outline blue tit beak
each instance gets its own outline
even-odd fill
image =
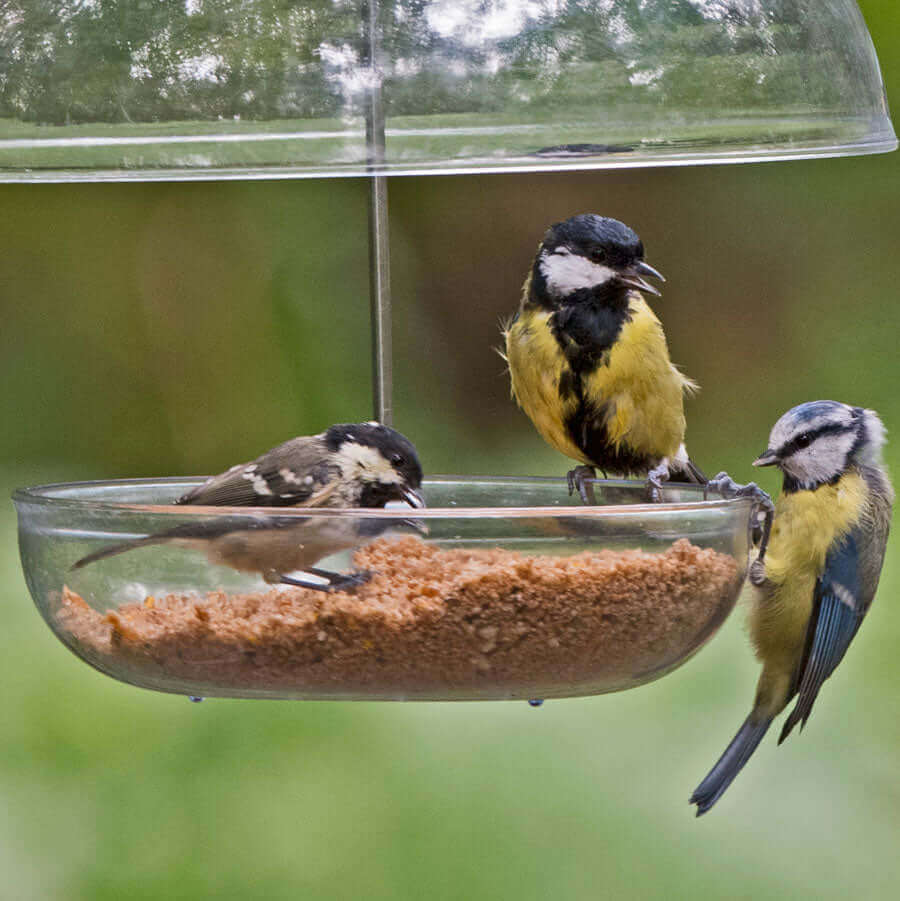
[[[768,449],[756,459],[753,461],[752,466],[761,467],[775,465],[778,461],[777,453],[774,450]]]
[[[643,261],[638,261],[624,269],[619,277],[621,282],[640,291],[660,296],[660,291],[646,281],[644,277],[651,277],[664,282],[665,278],[658,270]]]

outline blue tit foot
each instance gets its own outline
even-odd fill
[[[646,481],[646,486],[649,498],[652,503],[660,503],[662,498],[661,494],[663,486],[670,478],[669,463],[667,459],[663,459],[658,465],[649,470]]]
[[[749,497],[755,501],[759,509],[763,511],[774,510],[774,504],[768,494],[753,482],[745,484],[735,482],[727,472],[721,472],[708,481],[704,487],[704,492],[706,496],[710,490],[721,494],[723,498],[730,499],[741,497]]]
[[[193,703],[200,703],[204,701],[204,698],[200,696],[189,696],[189,700]]]
[[[763,586],[767,580],[764,560],[758,557],[749,567],[748,578],[751,584],[757,587]]]
[[[745,484],[736,483],[726,472],[720,472],[704,486],[704,496],[706,500],[709,491],[717,491],[723,498],[730,499],[740,497],[749,497],[754,502],[754,506],[752,515],[754,523],[753,535],[754,543],[759,545],[758,560],[762,561],[765,556],[774,514],[774,504],[770,496],[762,489],[753,482]]]
[[[594,490],[592,482],[596,477],[596,472],[593,467],[586,465],[581,465],[568,472],[566,478],[567,478],[568,490],[570,497],[577,488],[582,501],[585,505],[595,505],[595,501]]]
[[[528,704],[532,707],[540,707],[544,703],[544,699],[529,699]]]

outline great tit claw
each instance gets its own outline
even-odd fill
[[[668,460],[665,459],[656,466],[649,470],[646,481],[649,498],[652,503],[660,503],[662,498],[662,491],[663,485],[669,478],[669,467]]]
[[[577,488],[583,504],[590,506],[596,504],[594,493],[594,488],[590,481],[596,479],[596,472],[593,467],[586,465],[581,465],[568,472],[566,477],[570,497]]]

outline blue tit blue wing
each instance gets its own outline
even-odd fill
[[[780,745],[798,722],[805,725],[821,687],[843,658],[865,614],[865,609],[860,600],[859,558],[856,532],[851,532],[829,552],[822,576],[817,580],[807,641],[807,650],[800,668],[797,686],[798,700],[785,723],[779,739]]]

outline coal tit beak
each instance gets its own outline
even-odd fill
[[[426,505],[422,495],[417,491],[408,486],[404,486],[399,490],[400,498],[412,507],[417,508],[424,508]]]
[[[638,290],[660,296],[660,291],[646,281],[644,277],[651,277],[664,282],[665,278],[658,270],[643,261],[638,261],[623,269],[619,277],[619,281],[628,286]]]
[[[424,508],[426,504],[421,494],[407,485],[400,489],[401,499],[411,506],[417,509]],[[397,524],[412,529],[422,535],[427,536],[430,530],[424,521],[410,518],[406,518]]]
[[[777,453],[774,450],[768,449],[756,459],[753,461],[752,466],[761,467],[775,465],[778,461]]]

